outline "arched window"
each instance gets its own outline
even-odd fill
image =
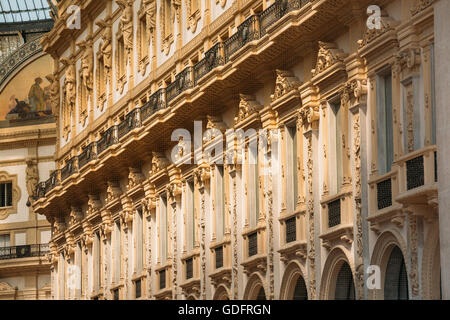
[[[266,300],[266,296],[265,293],[264,288],[261,287],[258,293],[256,300]]]
[[[337,278],[335,292],[335,300],[355,300],[355,290],[352,272],[350,266],[344,262],[341,267]]]
[[[293,300],[308,300],[307,290],[305,282],[302,276],[299,276],[296,283],[295,290],[294,288]]]
[[[408,282],[406,268],[404,258],[402,253],[400,249],[396,246],[392,251],[390,255],[386,269],[386,273],[384,287],[384,298],[387,300],[408,300]]]

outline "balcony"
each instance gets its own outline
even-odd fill
[[[265,273],[267,268],[266,243],[265,245],[265,233],[266,229],[264,225],[259,225],[258,227],[245,231],[243,235],[246,248],[244,256],[244,261],[241,263],[244,268],[244,273],[249,274],[258,271]]]
[[[65,180],[73,174],[77,172],[77,169],[75,164],[75,160],[76,158],[74,157],[67,161],[65,166],[61,169],[61,180],[63,181]]]
[[[197,82],[201,79],[207,74],[215,68],[224,64],[225,60],[223,50],[223,43],[217,43],[206,52],[204,58],[200,61],[194,66],[194,80],[196,86]]]
[[[96,144],[97,143],[93,142],[91,143],[83,149],[82,153],[78,156],[78,165],[80,171],[86,164],[87,164],[92,161],[97,159],[97,157],[95,151]]]
[[[399,193],[395,200],[403,205],[404,211],[421,216],[428,220],[433,218],[437,213],[437,199],[438,195],[437,188],[437,183],[438,177],[437,175],[436,146],[428,146],[410,153],[400,158],[397,162],[399,166]]]
[[[140,109],[134,109],[134,110],[128,113],[123,121],[117,125],[117,129],[118,139],[120,140],[133,130],[141,126],[139,116]]]
[[[198,249],[196,249],[188,254],[182,256],[181,261],[183,268],[183,280],[180,286],[182,288],[183,294],[187,297],[192,297],[199,298],[200,290],[200,254]]]
[[[333,247],[340,244],[349,245],[353,242],[353,212],[351,187],[344,187],[341,192],[333,196],[327,197],[321,201],[323,218],[322,229],[321,235],[319,236],[322,240],[322,245],[329,250]]]
[[[172,299],[172,291],[171,280],[172,268],[171,263],[168,263],[162,266],[157,266],[155,270],[157,282],[156,289],[157,289],[155,294],[154,295],[156,299]]]
[[[306,214],[305,207],[303,204],[299,209],[289,214],[283,214],[279,219],[280,223],[281,247],[278,251],[281,256],[281,260],[286,263],[298,258],[302,259],[306,258]]]
[[[166,90],[166,94],[167,102],[168,103],[171,101],[183,92],[193,87],[192,74],[192,67],[187,67],[181,72],[175,76],[175,80],[167,86]]]
[[[25,258],[40,257],[44,257],[49,251],[49,244],[37,244],[35,245],[27,245],[7,247],[0,247],[0,260],[5,260]]]
[[[118,143],[117,132],[117,126],[112,126],[105,131],[97,142],[97,155],[99,155],[106,150],[111,146],[117,143]]]
[[[224,42],[225,61],[228,62],[231,56],[238,51],[248,43],[252,41],[260,38],[259,29],[259,15],[253,15],[248,18],[241,24],[237,27],[238,31],[234,34]]]
[[[212,258],[213,264],[209,276],[214,287],[218,288],[217,287],[222,284],[228,287],[231,285],[231,246],[231,240],[230,235],[226,235],[223,241],[213,243],[209,246],[212,254]]]
[[[149,97],[149,101],[142,106],[140,112],[141,120],[141,124],[151,116],[156,113],[156,112],[165,108],[166,108],[165,97],[165,89],[163,88],[161,89],[160,89],[154,93]]]

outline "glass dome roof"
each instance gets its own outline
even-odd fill
[[[50,11],[51,10],[47,0],[0,0],[0,24],[11,24],[28,22],[37,21],[44,21],[51,20]]]

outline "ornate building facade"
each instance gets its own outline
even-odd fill
[[[49,7],[43,5],[42,1],[27,1],[27,8],[23,8],[24,1],[2,1],[0,7],[0,300],[30,300],[51,298],[51,287],[50,264],[45,256],[48,252],[48,243],[51,238],[51,226],[44,216],[36,214],[31,207],[31,203],[37,195],[38,182],[47,179],[54,168],[54,157],[56,138],[56,127],[50,104],[48,100],[51,83],[46,77],[52,67],[52,58],[41,49],[40,42],[42,36],[52,28],[53,23],[48,11]]]
[[[437,0],[291,0],[269,1],[239,0],[75,0],[58,2],[55,26],[42,40],[43,49],[53,57],[55,89],[52,96],[57,112],[56,170],[41,187],[33,209],[52,224],[50,255],[53,299],[439,299],[441,295],[436,130],[434,11]],[[80,28],[71,28],[68,22],[78,20]],[[239,133],[229,140],[229,129]],[[68,10],[70,5],[78,5],[79,11]],[[224,152],[217,152],[225,139]],[[261,128],[270,134],[256,134]]]

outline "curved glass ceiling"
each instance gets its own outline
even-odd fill
[[[50,8],[47,0],[0,0],[0,23],[19,23],[35,21],[43,21],[51,19],[50,14]]]

